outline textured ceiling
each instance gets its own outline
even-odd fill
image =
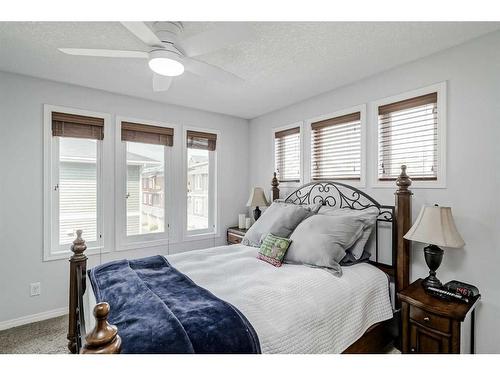
[[[239,85],[229,86],[187,73],[175,79],[169,91],[157,93],[152,91],[150,71],[145,60],[83,57],[64,55],[56,47],[96,48],[144,50],[144,45],[117,22],[60,22],[0,22],[0,70],[18,73],[170,103],[248,118],[252,118],[402,64],[453,46],[500,28],[500,23],[450,23],[408,22],[404,23],[318,22],[250,22],[254,34],[247,40],[198,58],[241,76],[245,81]],[[213,27],[218,23],[200,22],[184,22],[184,34],[191,35]]]

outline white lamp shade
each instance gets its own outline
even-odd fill
[[[423,206],[415,222],[408,232],[404,236],[405,239],[444,247],[457,248],[463,247],[465,243],[458,231],[455,225],[450,207],[430,206]]]
[[[254,187],[251,192],[248,202],[247,201],[247,206],[253,207],[262,206],[268,206],[269,204],[265,196],[263,189],[259,187]]]

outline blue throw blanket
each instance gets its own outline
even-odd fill
[[[106,301],[110,306],[110,314],[107,320],[118,327],[118,332],[122,339],[122,353],[260,353],[260,345],[255,331],[243,314],[230,304],[216,297],[170,265],[161,255],[135,260],[125,260],[115,261],[93,268],[88,273],[97,302]]]

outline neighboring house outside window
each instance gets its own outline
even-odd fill
[[[188,164],[188,195],[187,206],[189,229],[199,229],[208,228],[209,185],[208,187],[209,175],[208,177],[209,162],[208,151],[204,150],[188,150],[189,157]]]
[[[185,152],[186,160],[186,211],[185,236],[208,234],[212,234],[217,231],[216,224],[217,213],[216,204],[216,154],[217,134],[191,130],[185,132],[186,138]]]
[[[98,193],[97,182],[97,141],[92,139],[60,138],[59,143],[59,181],[58,185],[59,197],[59,245],[69,245],[76,237],[76,230],[81,229],[85,233],[85,237],[88,242],[96,242],[99,236],[97,225],[97,197]]]
[[[133,145],[134,152],[127,149],[127,235],[134,235],[164,231],[164,168],[162,160],[156,160],[141,153],[141,148],[150,147],[150,145]],[[142,196],[142,200],[138,199]]]

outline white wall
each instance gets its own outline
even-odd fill
[[[500,33],[496,32],[471,42],[383,73],[268,114],[250,121],[250,151],[249,166],[250,186],[261,186],[269,190],[273,170],[272,139],[272,129],[278,127],[401,93],[442,81],[447,81],[447,131],[447,189],[414,189],[413,214],[415,218],[423,204],[451,205],[458,228],[467,244],[462,250],[451,249],[446,251],[438,276],[444,281],[458,279],[478,286],[482,294],[482,300],[477,310],[476,351],[482,353],[500,353],[499,329],[500,319],[500,218],[499,148],[500,134],[500,48]],[[412,254],[411,279],[426,277],[427,270],[423,257],[422,246],[415,244]],[[368,178],[366,191],[382,203],[394,204],[394,188],[372,188]],[[376,136],[376,125],[370,122],[372,114],[368,113],[367,136],[367,151],[368,177],[376,165],[372,155],[371,137]],[[468,330],[463,339],[468,340]]]
[[[220,165],[219,173],[221,208],[221,236],[215,239],[216,244],[225,244],[225,228],[237,223],[237,214],[246,210],[245,204],[248,197],[247,161],[248,145],[240,140],[248,138],[248,121],[233,117],[128,97],[86,88],[0,72],[0,257],[0,327],[9,321],[66,307],[68,298],[68,275],[69,265],[67,260],[42,262],[43,227],[42,223],[43,193],[42,185],[43,179],[43,104],[52,104],[112,114],[113,128],[116,115],[219,130],[224,142],[218,150]],[[160,248],[150,248],[141,250],[113,252],[103,255],[102,261],[120,258],[133,258],[168,252],[164,245]],[[213,246],[214,239],[202,241],[191,241],[170,245],[170,253]],[[41,296],[29,297],[29,283],[41,281]],[[91,266],[99,263],[99,256],[91,256],[89,262]],[[174,142],[181,142],[182,137],[177,133]]]

